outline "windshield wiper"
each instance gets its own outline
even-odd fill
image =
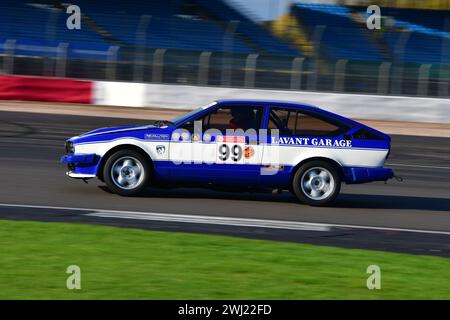
[[[174,124],[173,122],[166,120],[156,120],[154,123],[154,124],[156,127],[169,126],[173,126]]]

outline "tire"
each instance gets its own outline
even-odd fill
[[[292,182],[291,188],[295,196],[303,203],[314,206],[324,206],[329,204],[334,201],[340,191],[341,183],[341,176],[335,166],[325,161],[315,160],[306,163],[299,167],[295,173]]]
[[[140,153],[131,149],[123,149],[125,150],[120,150],[112,154],[106,161],[103,171],[103,177],[106,184],[111,191],[120,195],[127,196],[132,196],[138,194],[147,186],[150,175],[150,167],[148,159]]]

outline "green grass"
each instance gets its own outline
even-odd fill
[[[399,298],[450,299],[450,259],[362,250],[355,250],[318,246],[243,239],[228,237],[166,232],[152,232],[140,230],[75,224],[0,221],[0,299],[169,299],[392,299]],[[381,290],[370,290],[366,289],[367,265],[376,264],[380,266],[382,275]],[[81,269],[81,290],[67,290],[66,285],[66,268],[70,265],[78,265]]]

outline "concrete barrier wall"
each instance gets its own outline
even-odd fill
[[[96,81],[94,84],[94,96],[93,103],[99,105],[123,106],[134,107],[142,107],[147,105],[145,100],[147,96],[146,89],[150,86],[146,84],[136,83],[114,82]]]
[[[338,113],[348,117],[360,119],[424,122],[450,123],[450,99],[425,98],[375,95],[350,94],[271,90],[251,89],[243,89],[178,85],[150,84],[140,84],[109,82],[96,82],[95,87],[100,88],[100,95],[94,99],[94,104],[111,105],[118,105],[138,107],[144,106],[153,107],[183,109],[192,109],[218,99],[257,99],[301,102],[314,105],[330,111]]]
[[[23,76],[0,76],[0,100],[13,100],[36,101],[56,102],[79,103],[90,104],[92,101],[92,93],[93,83],[90,81],[83,81],[67,79],[61,79],[41,77]]]
[[[0,78],[0,99],[58,102],[70,102],[112,106],[149,107],[184,109],[193,109],[219,99],[251,99],[276,100],[298,102],[309,104],[356,119],[404,121],[439,123],[450,123],[450,99],[425,98],[352,94],[326,93],[299,91],[291,91],[210,87],[191,86],[98,81],[84,81],[39,77],[4,76]]]

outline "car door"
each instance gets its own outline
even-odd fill
[[[272,105],[267,113],[267,141],[264,145],[261,174],[260,182],[262,186],[274,186],[286,187],[289,180],[290,168],[290,160],[293,156],[293,153],[301,152],[301,150],[295,150],[287,146],[280,142],[291,138],[295,138],[295,130],[297,123],[297,111],[292,108],[279,107]]]
[[[223,105],[219,104],[209,112],[195,119],[191,119],[179,127],[175,136],[170,143],[169,157],[173,163],[171,174],[173,180],[181,181],[211,183],[232,184],[236,183],[253,184],[258,182],[263,149],[258,140],[258,133],[264,118],[264,106],[243,104]]]

